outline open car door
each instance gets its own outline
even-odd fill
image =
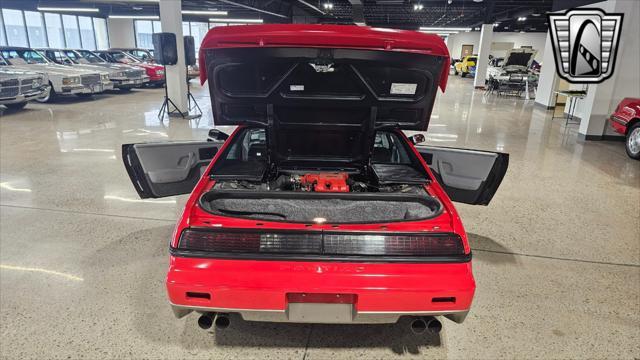
[[[488,205],[498,188],[507,171],[509,155],[505,153],[433,146],[415,146],[418,150],[452,201],[476,205]]]
[[[225,141],[204,141],[164,142],[151,143],[125,144],[122,147],[123,160],[130,178],[141,198],[158,198],[175,195],[191,193],[204,171],[224,142]]]

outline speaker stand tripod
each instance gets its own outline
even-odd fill
[[[190,84],[188,74],[188,68],[187,71],[187,90],[188,108],[188,112],[189,112],[197,110],[197,113],[194,114],[193,117],[201,117],[203,113],[197,102],[192,94],[190,90]]]
[[[166,81],[166,65],[164,65],[165,83],[164,87],[165,89],[165,94],[163,103],[159,111],[158,115],[158,119],[163,120],[165,114],[170,116],[174,114],[178,114],[183,118],[185,118],[185,114],[181,112],[172,100],[168,96],[168,89]],[[170,109],[169,105],[173,106],[173,110]]]

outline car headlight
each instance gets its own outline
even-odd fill
[[[125,73],[123,72],[118,72],[113,75],[116,77],[125,77]]]
[[[107,74],[101,74],[101,80],[106,82],[109,81],[109,75]]]
[[[78,77],[67,77],[62,80],[63,85],[70,85],[79,84],[80,82],[80,78]]]

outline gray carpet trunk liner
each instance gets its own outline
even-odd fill
[[[359,198],[356,194],[347,196],[342,195],[338,198],[333,198],[328,194],[307,193],[302,195],[298,193],[272,192],[268,193],[271,198],[257,198],[254,193],[243,191],[236,192],[231,196],[226,196],[229,192],[220,193],[213,191],[204,195],[200,202],[204,209],[216,215],[247,218],[262,220],[311,223],[318,218],[325,218],[327,223],[369,223],[403,221],[411,221],[431,218],[439,214],[441,209],[440,203],[436,199],[426,196],[407,195],[395,196],[384,195],[380,196],[363,196]],[[243,198],[242,194],[252,194],[247,198]],[[279,194],[287,198],[275,198]]]

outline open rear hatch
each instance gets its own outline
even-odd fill
[[[287,26],[263,25],[258,26],[246,26],[241,29],[215,29],[209,32],[200,49],[201,81],[208,80],[214,116],[215,125],[257,124],[269,128],[269,146],[271,160],[277,163],[292,155],[302,159],[306,155],[314,155],[314,144],[348,142],[350,146],[340,157],[347,155],[360,161],[369,150],[375,129],[386,127],[423,131],[427,129],[438,85],[444,90],[448,73],[449,53],[440,37],[415,32],[345,26],[291,25]],[[309,142],[304,133],[313,133],[315,142]],[[331,153],[321,154],[330,157]]]

